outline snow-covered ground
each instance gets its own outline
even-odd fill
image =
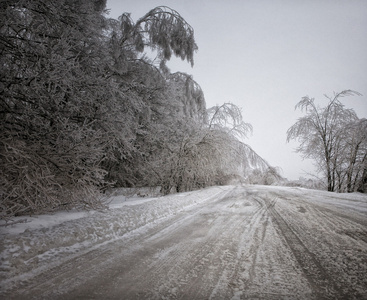
[[[110,210],[102,212],[71,212],[16,219],[24,222],[0,228],[2,242],[0,250],[1,268],[1,296],[11,299],[35,298],[40,299],[168,299],[342,299],[367,299],[367,196],[360,194],[338,194],[297,188],[258,186],[223,186],[163,197],[145,198],[127,198],[121,195],[111,197]]]
[[[12,287],[12,283],[32,277],[51,267],[56,266],[69,259],[89,250],[94,247],[118,238],[145,225],[156,222],[161,219],[175,214],[194,205],[210,199],[223,191],[227,187],[215,187],[198,191],[171,195],[164,197],[140,197],[132,193],[128,197],[122,194],[111,196],[109,200],[109,210],[103,211],[86,211],[80,212],[76,211],[60,212],[45,215],[18,217],[11,221],[14,225],[5,226],[6,222],[1,220],[0,235],[0,286],[2,290]],[[150,191],[145,191],[147,196]]]

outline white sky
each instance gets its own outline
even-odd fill
[[[194,80],[202,87],[208,107],[226,102],[232,102],[241,108],[245,121],[253,124],[254,132],[245,142],[272,165],[281,167],[286,178],[294,179],[314,171],[311,160],[302,161],[300,155],[294,152],[297,143],[286,144],[286,131],[302,114],[293,108],[304,96],[314,97],[321,106],[327,103],[324,93],[332,97],[334,92],[350,89],[360,92],[364,96],[341,99],[346,107],[354,109],[360,118],[367,117],[367,1],[362,0],[190,0],[107,0],[107,7],[110,11],[110,17],[115,19],[124,12],[129,12],[135,22],[151,9],[163,5],[176,10],[194,29],[196,42],[199,48],[195,56],[195,64],[192,69],[190,64],[173,57],[168,65],[172,72],[181,71],[193,75]]]

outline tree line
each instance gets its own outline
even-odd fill
[[[243,141],[252,130],[251,124],[244,122],[240,109],[230,102],[208,108],[200,85],[189,75],[181,72],[171,73],[166,64],[174,56],[193,64],[195,51],[199,50],[194,37],[194,30],[177,11],[165,6],[156,7],[135,22],[127,12],[116,20],[107,17],[105,0],[6,0],[0,2],[0,120],[1,124],[0,141],[0,219],[23,214],[33,214],[68,208],[99,208],[103,206],[103,192],[112,187],[160,186],[162,193],[179,192],[227,183],[231,180],[246,177],[253,183],[273,184],[282,179],[277,168],[273,168]],[[304,97],[297,107],[306,110],[306,115],[288,130],[288,139],[300,139],[299,151],[306,157],[312,157],[325,174],[329,191],[345,191],[366,190],[366,120],[357,118],[354,112],[343,107],[338,98],[358,93],[351,91],[345,91],[330,98],[330,104],[323,109],[316,106],[313,99]],[[148,51],[154,53],[154,57],[147,55]]]
[[[239,108],[229,102],[207,109],[202,90],[192,77],[184,73],[171,73],[165,64],[173,55],[194,65],[194,54],[198,47],[194,38],[194,30],[175,10],[163,6],[154,8],[135,22],[127,12],[117,19],[107,18],[105,0],[7,0],[0,3],[0,97],[1,129],[0,144],[1,218],[24,214],[31,214],[67,208],[97,208],[103,205],[103,192],[110,187],[159,186],[164,194],[174,191],[185,191],[223,183],[244,173],[249,168],[267,169],[269,165],[241,140],[252,130],[251,125],[244,122]],[[146,54],[148,50],[155,53],[154,60]]]

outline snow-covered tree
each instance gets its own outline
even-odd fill
[[[344,167],[341,173],[342,177],[339,181],[339,191],[345,190],[348,192],[352,192],[358,190],[362,192],[366,192],[365,180],[366,182],[367,154],[367,120],[362,118],[348,124],[344,128],[342,138],[342,144],[340,166]]]
[[[94,206],[99,204],[98,197],[99,189],[103,187],[103,179],[105,172],[98,164],[104,157],[103,144],[107,142],[101,130],[95,124],[101,113],[103,104],[112,95],[103,75],[103,62],[104,52],[102,31],[105,26],[105,21],[101,14],[106,1],[23,1],[2,1],[1,6],[0,42],[1,46],[0,66],[0,103],[1,119],[0,156],[2,214],[12,214],[47,210],[64,206]]]
[[[280,174],[280,168],[276,167],[268,166],[268,167],[262,170],[258,168],[254,169],[250,172],[249,173],[247,177],[247,181],[252,184],[269,185],[278,185],[283,184],[285,180]]]
[[[198,48],[195,42],[193,29],[175,10],[162,6],[153,9],[135,22],[126,12],[117,20],[107,18],[105,12],[106,0],[13,0],[0,2],[0,21],[0,124],[2,129],[0,133],[0,217],[47,211],[63,208],[99,207],[103,205],[101,192],[111,186],[161,186],[164,193],[174,190],[183,191],[225,182],[230,177],[242,175],[246,168],[257,166],[264,168],[269,166],[242,140],[251,129],[250,125],[244,122],[239,108],[228,103],[207,110],[203,92],[191,76],[178,72],[170,75],[165,63],[173,56],[186,60],[192,65],[194,53]],[[156,59],[148,58],[147,50],[157,53]]]
[[[326,107],[321,108],[316,105],[313,98],[305,97],[296,105],[296,109],[298,108],[305,111],[306,115],[302,117],[291,127],[287,130],[287,142],[293,139],[299,141],[300,145],[296,151],[302,153],[304,158],[312,158],[321,172],[323,172],[327,181],[327,187],[328,191],[343,191],[347,185],[347,190],[351,192],[352,184],[352,179],[359,178],[361,172],[363,168],[365,149],[360,147],[364,138],[365,134],[359,132],[362,127],[355,124],[364,124],[364,121],[359,120],[354,110],[345,108],[339,99],[347,96],[360,95],[359,93],[351,90],[346,90],[339,93],[334,93],[333,97],[326,96],[329,101]],[[356,168],[357,156],[359,159],[358,164],[358,168]]]
[[[197,48],[193,36],[193,30],[176,11],[163,7],[154,8],[134,25],[126,13],[118,20],[107,19],[104,14],[106,1],[71,0],[33,1],[18,0],[1,2],[0,33],[1,54],[0,93],[1,128],[0,149],[2,215],[12,215],[28,212],[32,213],[64,207],[97,206],[101,205],[99,193],[110,181],[116,181],[116,174],[121,174],[124,180],[133,173],[134,159],[141,154],[136,140],[147,132],[147,125],[155,121],[151,118],[151,102],[166,99],[162,96],[166,86],[165,79],[162,73],[165,63],[173,54],[193,64],[193,54]],[[146,46],[156,49],[159,53],[160,65],[158,69],[142,52]]]

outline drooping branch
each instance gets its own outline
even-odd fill
[[[193,29],[182,17],[178,12],[166,6],[160,6],[151,10],[134,24],[129,14],[123,14],[119,19],[121,23],[121,40],[120,45],[123,46],[126,41],[133,40],[137,51],[143,52],[146,46],[158,51],[158,55],[161,61],[161,67],[165,66],[165,62],[169,60],[173,54],[183,60],[187,60],[193,67],[194,61],[194,52],[198,50],[198,46],[195,42]]]
[[[214,106],[208,110],[208,125],[209,129],[218,129],[223,130],[232,135],[241,138],[245,138],[248,134],[252,132],[252,128],[251,124],[244,122],[241,111],[237,106],[231,103],[225,103],[220,106]]]

